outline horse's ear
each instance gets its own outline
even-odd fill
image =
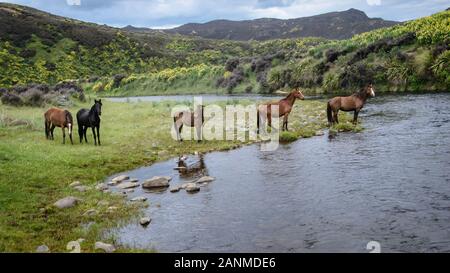
[[[98,102],[101,104],[102,103],[101,100],[101,98]]]
[[[97,101],[98,100],[94,99],[94,103],[97,103]]]

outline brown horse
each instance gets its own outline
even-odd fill
[[[188,111],[184,111],[175,113],[174,118],[173,116],[175,129],[177,136],[177,140],[182,142],[183,140],[181,136],[183,126],[185,125],[189,127],[195,127],[196,129],[198,142],[200,142],[202,138],[202,129],[204,122],[204,105],[198,105],[195,112]]]
[[[358,115],[361,110],[369,97],[375,97],[375,92],[372,84],[369,84],[367,87],[363,88],[359,91],[352,95],[347,97],[336,97],[328,101],[327,108],[327,113],[328,119],[330,126],[334,123],[339,123],[338,119],[338,115],[339,109],[343,111],[348,112],[354,111],[354,118],[353,123],[357,124]]]
[[[69,111],[56,108],[51,108],[44,114],[45,120],[45,130],[46,138],[49,139],[54,140],[54,136],[53,133],[56,126],[62,128],[63,136],[63,144],[65,144],[65,128],[68,128],[70,140],[73,146],[72,134],[73,124],[73,119],[71,114]]]
[[[267,118],[269,127],[273,126],[272,125],[272,117],[284,117],[283,122],[283,130],[288,131],[288,118],[293,108],[294,102],[295,104],[296,99],[304,100],[304,96],[302,92],[297,88],[292,91],[287,97],[283,99],[278,102],[272,103],[266,103],[258,106],[257,112],[258,116],[257,121],[257,131],[259,135],[260,123],[265,127],[265,121]],[[272,113],[272,106],[278,106],[278,109],[277,113]]]

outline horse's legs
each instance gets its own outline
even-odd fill
[[[97,146],[97,142],[95,130],[95,127],[92,127],[92,131],[93,133],[95,146]]]
[[[287,114],[284,116],[283,123],[283,131],[286,130],[284,131],[289,131],[288,128],[288,118],[289,114]]]
[[[83,133],[86,144],[88,143],[87,137],[87,133],[88,127],[86,126],[84,126]]]
[[[358,117],[359,113],[359,110],[355,110],[354,113],[354,118],[353,123],[356,124],[357,124]]]
[[[51,129],[50,130],[51,136],[51,140],[54,140],[54,133],[55,125],[51,124]]]
[[[197,140],[199,142],[203,141],[202,140],[202,125],[196,125],[195,128],[196,126]]]
[[[334,117],[334,122],[337,124],[339,124],[338,115],[339,115],[339,111],[336,111],[333,113]]]
[[[178,138],[179,136],[179,141],[182,142],[183,142],[182,136],[181,135],[184,124],[182,122],[181,125],[180,124],[177,132]]]
[[[66,127],[62,126],[63,140],[63,144],[65,144],[65,136],[66,138],[65,132],[65,128]]]
[[[97,129],[97,133],[98,145],[101,146],[100,135],[100,124],[96,127]]]
[[[83,130],[84,132],[83,126],[80,126],[79,124],[78,131],[78,132],[80,140],[80,144],[82,143],[83,137]]]

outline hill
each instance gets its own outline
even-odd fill
[[[240,40],[238,41],[256,40],[261,41],[277,39],[308,37],[319,37],[329,39],[348,39],[355,35],[380,28],[392,26],[399,23],[392,21],[388,21],[378,18],[370,18],[362,11],[355,9],[348,9],[350,10],[339,12],[334,12],[313,16],[286,20],[267,18],[252,20],[239,21],[217,20],[202,24],[186,24],[176,28],[164,31],[168,33],[173,33],[196,36],[206,38],[217,39]]]
[[[239,41],[208,39],[136,28],[119,29],[107,26],[94,24],[57,16],[27,7],[0,3],[0,97],[9,88],[16,85],[39,84],[53,84],[68,80],[77,80],[89,91],[98,92],[101,96],[132,95],[241,92],[268,93],[297,86],[310,93],[317,93],[342,91],[349,92],[370,81],[375,83],[379,91],[448,90],[450,85],[449,51],[450,37],[450,11],[445,11],[423,18],[359,34],[345,40],[330,40],[323,38],[278,39],[266,41]],[[349,11],[356,16],[359,12]]]

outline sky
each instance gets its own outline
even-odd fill
[[[14,3],[29,6],[58,15],[86,21],[118,27],[130,25],[138,27],[163,28],[172,28],[187,23],[202,23],[217,19],[242,20],[260,18],[274,18],[285,19],[309,16],[335,11],[341,11],[353,8],[362,10],[370,17],[380,17],[387,20],[404,21],[430,15],[450,7],[450,0],[430,0],[426,1],[414,0],[343,0],[337,1],[315,0],[189,0],[80,0],[0,0],[0,1]]]

